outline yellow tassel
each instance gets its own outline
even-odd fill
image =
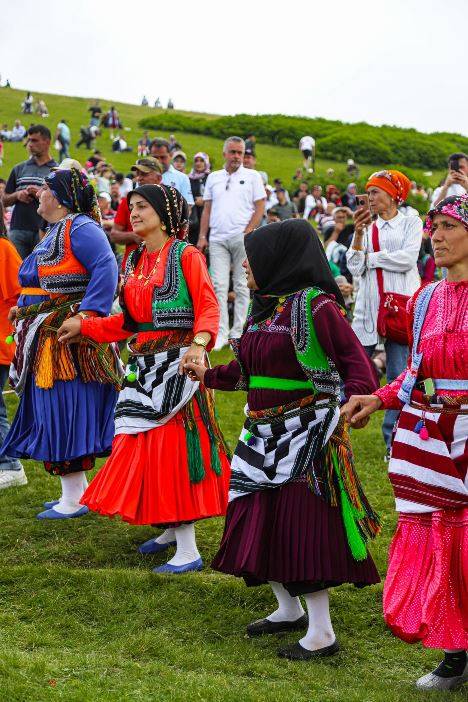
[[[43,344],[38,354],[38,358],[36,368],[36,385],[43,389],[48,389],[52,388],[54,383],[53,370],[52,340],[50,336],[46,336]]]

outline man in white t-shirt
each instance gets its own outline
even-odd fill
[[[201,220],[199,238],[197,246],[203,253],[208,245],[207,233],[209,228],[210,271],[220,307],[221,318],[218,336],[214,349],[219,350],[228,343],[228,338],[240,338],[246,318],[250,297],[246,282],[245,272],[242,265],[246,257],[243,236],[259,226],[264,213],[266,194],[260,173],[252,169],[246,169],[243,165],[245,146],[244,140],[235,136],[227,139],[224,144],[223,153],[225,164],[223,169],[210,173],[206,181],[203,197],[205,203]],[[233,326],[229,332],[228,297],[231,267],[235,297]]]
[[[437,204],[447,197],[465,195],[468,191],[468,156],[463,153],[454,153],[449,158],[448,163],[449,169],[447,177],[445,181],[442,185],[435,189],[432,197],[430,209],[434,208]]]
[[[307,172],[313,173],[315,161],[315,139],[310,136],[304,136],[300,139],[299,146],[304,158],[304,167],[309,171]]]

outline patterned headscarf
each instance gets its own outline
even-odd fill
[[[179,239],[186,239],[188,232],[188,205],[186,200],[176,188],[162,184],[146,184],[135,189],[127,194],[127,201],[129,206],[132,195],[138,194],[144,198],[152,207],[158,215],[168,235],[173,236]]]
[[[448,216],[464,224],[465,227],[468,231],[468,193],[460,196],[451,196],[439,202],[434,208],[430,210],[427,216],[424,229],[432,237],[432,228],[434,216],[440,214]]]
[[[188,176],[191,180],[199,180],[207,176],[210,172],[211,168],[210,164],[209,157],[205,152],[197,152],[194,156],[194,163],[196,158],[203,158],[205,165],[205,169],[200,172],[196,172],[194,164]]]
[[[410,181],[405,174],[396,170],[383,170],[374,173],[370,176],[365,186],[366,190],[373,186],[377,187],[386,192],[399,204],[405,201],[409,193],[411,185]]]
[[[80,213],[88,215],[98,223],[101,224],[101,218],[96,196],[94,189],[88,179],[87,176],[76,168],[72,168],[68,170],[54,170],[45,178],[45,182],[50,189],[57,201],[73,213]]]

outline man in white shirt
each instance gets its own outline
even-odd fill
[[[434,208],[436,205],[447,197],[465,195],[468,191],[468,156],[461,152],[450,155],[448,163],[449,169],[447,177],[443,185],[435,189],[432,197],[430,209]]]
[[[312,212],[315,217],[323,214],[326,210],[328,204],[326,198],[322,194],[322,187],[319,185],[314,185],[312,189],[312,194],[306,196],[303,218],[308,219]]]
[[[410,180],[398,171],[385,170],[372,175],[366,185],[370,210],[359,206],[355,213],[355,233],[346,257],[349,271],[359,282],[352,327],[370,357],[381,340],[377,331],[377,320],[380,299],[376,269],[381,268],[383,276],[383,290],[411,296],[418,289],[420,282],[417,264],[422,238],[422,222],[419,216],[405,216],[397,210],[398,204],[405,201],[410,188]],[[392,382],[406,367],[409,347],[388,339],[385,340],[387,382]],[[382,430],[388,452],[390,449],[392,431],[398,415],[396,410],[386,410]],[[372,216],[378,216],[375,220],[378,229],[379,251],[374,250],[372,239]]]
[[[208,244],[207,235],[210,228],[210,271],[220,307],[221,316],[218,336],[214,349],[218,350],[227,344],[229,338],[237,338],[241,336],[247,314],[250,297],[246,282],[245,272],[242,265],[246,257],[243,236],[259,226],[264,213],[266,194],[260,173],[252,169],[247,169],[242,165],[245,149],[244,140],[235,136],[227,139],[224,144],[223,153],[225,164],[222,170],[211,172],[207,179],[203,196],[204,204],[197,247],[204,252]],[[227,302],[231,267],[232,271],[235,300],[233,325],[230,331]]]
[[[315,162],[315,140],[313,137],[306,135],[301,138],[299,144],[299,148],[303,154],[304,160],[304,166],[308,171],[309,173],[313,173]]]
[[[158,159],[162,166],[163,172],[162,183],[167,186],[171,186],[178,190],[186,200],[190,207],[194,206],[194,201],[191,188],[190,181],[187,175],[175,169],[172,164],[171,147],[169,141],[155,137],[151,145],[151,156]]]

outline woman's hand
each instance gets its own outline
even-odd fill
[[[71,318],[64,321],[60,327],[57,332],[59,342],[62,343],[77,341],[81,331],[81,327],[82,317],[76,316]]]
[[[360,236],[363,234],[365,228],[372,223],[372,219],[371,214],[369,209],[361,206],[356,209],[353,216],[355,228],[355,233]]]
[[[204,364],[200,364],[189,362],[184,365],[184,370],[191,380],[196,381],[197,379],[200,383],[204,383],[204,379],[207,368]]]
[[[186,364],[190,363],[198,365],[204,365],[205,349],[203,346],[196,344],[192,344],[185,354],[183,356],[180,361],[178,371],[181,376],[186,372],[185,370]]]
[[[353,428],[359,429],[365,427],[369,420],[371,414],[381,408],[382,402],[378,396],[374,395],[360,395],[356,396],[353,396],[341,407],[340,414],[344,415]]]
[[[11,307],[8,313],[8,319],[13,325],[16,320],[17,313],[18,309],[18,306],[14,306],[12,307]]]

